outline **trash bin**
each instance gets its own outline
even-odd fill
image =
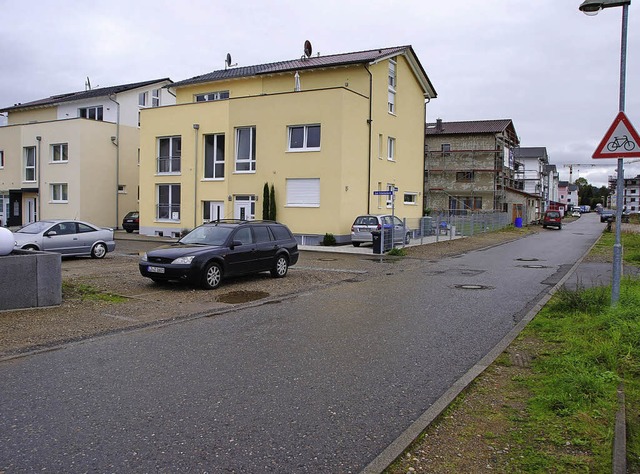
[[[518,228],[522,228],[523,224],[522,217],[516,217],[515,220],[515,227]]]
[[[382,254],[383,252],[382,250],[381,231],[376,230],[371,232],[373,241],[373,253],[376,254]]]

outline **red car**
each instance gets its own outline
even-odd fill
[[[543,219],[543,228],[552,227],[556,227],[560,230],[562,227],[562,220],[561,215],[559,211],[549,210],[545,212]]]

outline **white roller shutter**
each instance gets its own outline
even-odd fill
[[[286,190],[287,206],[296,207],[320,207],[320,178],[288,178],[286,181]]]

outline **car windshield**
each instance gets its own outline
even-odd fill
[[[42,232],[52,225],[52,222],[41,221],[39,222],[35,222],[27,225],[17,230],[16,233],[37,234]]]
[[[233,229],[232,227],[206,226],[207,225],[198,227],[177,242],[184,244],[218,245],[224,244]]]

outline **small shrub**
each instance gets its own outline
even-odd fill
[[[324,246],[335,246],[336,244],[336,240],[333,234],[329,233],[326,233],[323,239],[322,244]]]
[[[391,256],[406,256],[407,254],[405,248],[395,247],[391,249],[387,254]]]

